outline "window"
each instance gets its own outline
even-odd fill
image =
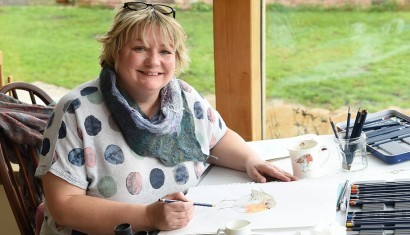
[[[331,117],[335,123],[345,121],[348,107],[351,106],[353,118],[358,108],[367,109],[370,113],[385,109],[394,109],[410,114],[410,65],[410,15],[409,6],[394,4],[389,1],[378,1],[365,5],[359,3],[368,1],[357,1],[358,5],[306,5],[312,1],[305,0],[294,6],[266,3],[266,44],[266,122],[265,129],[267,138],[278,138],[299,135],[307,133],[330,134],[331,130],[328,118]],[[275,1],[285,3],[290,1]]]

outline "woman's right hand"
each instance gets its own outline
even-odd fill
[[[148,205],[146,213],[147,214],[148,222],[153,229],[164,230],[173,230],[181,228],[186,226],[193,217],[194,208],[193,203],[188,201],[188,200],[181,191],[176,193],[168,194],[163,198],[175,200],[179,200],[180,202],[165,203],[160,201]]]

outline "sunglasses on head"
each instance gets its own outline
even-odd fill
[[[142,10],[147,9],[145,8],[151,7],[156,10],[165,15],[170,15],[171,13],[174,19],[175,19],[176,14],[176,10],[173,8],[169,6],[160,4],[152,4],[141,2],[128,2],[124,3],[124,8],[127,9],[135,11]]]

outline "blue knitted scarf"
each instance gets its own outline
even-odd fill
[[[204,161],[209,157],[201,151],[201,147],[196,138],[193,116],[189,108],[183,91],[182,91],[178,82],[175,78],[160,91],[161,102],[160,103],[160,119],[155,122],[151,122],[141,113],[139,109],[134,109],[130,104],[137,105],[128,94],[123,95],[116,86],[116,76],[115,72],[112,68],[104,67],[100,74],[100,84],[101,90],[105,103],[111,111],[127,143],[133,151],[142,156],[147,157],[155,157],[159,159],[167,166],[174,166],[186,161]]]

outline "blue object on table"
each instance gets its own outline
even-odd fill
[[[372,137],[368,139],[372,142],[368,142],[366,147],[367,151],[371,153],[375,157],[379,159],[388,164],[394,164],[410,160],[410,151],[397,154],[392,154],[379,147],[380,143],[398,142],[403,145],[410,147],[410,143],[403,140],[406,139],[407,135],[402,135],[408,130],[402,131],[405,129],[410,128],[410,117],[406,115],[395,110],[383,110],[378,112],[370,114],[366,117],[366,122],[364,123],[363,130],[367,135]],[[337,130],[345,130],[347,122],[336,123]],[[403,128],[392,132],[385,130],[385,133],[382,128],[391,128],[392,126],[396,127],[401,125]],[[377,143],[372,141],[377,139]],[[381,146],[386,149],[386,145]]]

